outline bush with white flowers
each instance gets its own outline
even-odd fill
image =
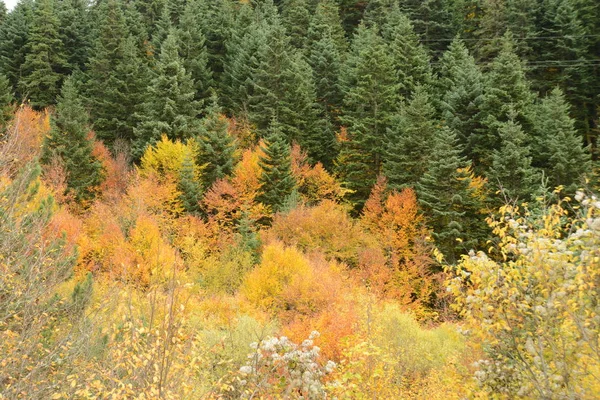
[[[250,345],[254,350],[248,357],[247,363],[238,370],[239,377],[238,381],[241,393],[241,398],[247,399],[263,397],[265,395],[279,395],[285,398],[312,399],[322,399],[326,397],[322,378],[333,371],[337,365],[331,360],[323,364],[319,362],[320,347],[314,345],[314,340],[319,336],[319,332],[313,331],[308,338],[299,345],[294,343],[284,336],[278,337],[270,337]]]

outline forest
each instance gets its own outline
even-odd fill
[[[9,8],[0,0],[0,399],[595,399],[600,393],[600,4],[599,0],[22,0]]]

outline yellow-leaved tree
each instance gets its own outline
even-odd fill
[[[463,258],[454,271],[454,277],[448,284],[456,299],[456,307],[470,328],[473,341],[480,341],[487,357],[479,361],[476,376],[488,394],[501,398],[594,398],[600,391],[600,201],[593,196],[589,198],[578,192],[579,206],[557,203],[532,212],[518,207],[506,206],[501,209],[501,218],[489,222],[498,240],[497,247],[490,248],[489,254],[480,253]]]

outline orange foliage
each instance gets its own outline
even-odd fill
[[[71,252],[78,243],[84,234],[83,222],[78,218],[69,212],[69,210],[65,208],[60,208],[53,216],[48,227],[48,232],[57,238],[64,235],[67,245],[67,251]]]
[[[311,204],[317,203],[323,200],[338,200],[343,197],[344,191],[339,183],[326,171],[321,163],[316,163],[313,167],[308,163],[306,153],[302,151],[298,145],[294,144],[291,149],[291,157],[292,171],[297,183],[299,192],[305,201]]]
[[[131,172],[129,165],[129,161],[127,149],[117,151],[115,157],[113,157],[107,147],[100,141],[94,141],[92,154],[101,162],[104,171],[105,177],[99,189],[103,197],[109,199],[116,199],[126,192]]]
[[[401,304],[422,309],[430,299],[434,287],[431,269],[433,261],[430,255],[431,251],[427,241],[428,232],[419,211],[415,192],[411,189],[405,189],[399,193],[395,191],[386,194],[387,185],[384,178],[380,178],[374,187],[370,196],[365,205],[361,221],[364,226],[377,238],[388,260],[384,261],[381,254],[363,252],[361,263],[362,270],[359,276],[371,282],[376,293],[400,300]]]
[[[333,201],[325,200],[316,206],[310,207],[302,205],[286,214],[275,214],[271,228],[262,235],[264,242],[268,243],[278,240],[289,246],[296,246],[307,253],[314,252],[321,252],[328,256],[353,266],[357,265],[357,249],[367,247],[377,246],[375,241],[368,237],[353,221],[348,215],[345,209]]]
[[[28,163],[39,156],[44,138],[50,131],[50,117],[48,111],[37,112],[27,105],[22,105],[17,111],[13,121],[6,136],[7,140],[2,145],[0,149],[0,159],[5,160],[9,164],[2,167],[4,172],[14,173],[19,170]]]
[[[228,133],[234,137],[237,141],[241,148],[250,148],[256,141],[255,128],[254,130],[252,126],[247,119],[239,119],[239,120],[234,117],[228,119],[229,124],[228,127]]]

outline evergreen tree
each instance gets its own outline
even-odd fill
[[[509,31],[503,38],[503,47],[499,55],[494,59],[490,71],[486,77],[485,91],[482,97],[480,118],[483,125],[481,129],[477,131],[472,141],[472,150],[477,171],[486,171],[491,165],[491,157],[493,149],[500,148],[498,129],[501,123],[509,120],[509,113],[515,112],[514,118],[527,131],[529,127],[528,114],[535,97],[530,90],[530,85],[525,75],[523,63],[515,53],[512,41],[512,36]]]
[[[19,82],[21,95],[31,100],[32,107],[39,109],[55,104],[58,95],[65,75],[68,71],[66,56],[59,32],[60,23],[55,6],[54,0],[38,0],[35,5],[34,14],[27,45],[27,54],[21,68],[22,77]]]
[[[184,208],[187,212],[196,213],[200,211],[200,207],[199,203],[201,198],[202,191],[201,190],[201,186],[198,179],[198,169],[192,157],[186,152],[182,165],[178,182],[178,189],[181,193],[180,197]]]
[[[437,52],[444,51],[448,43],[444,41],[439,41],[440,38],[451,38],[456,34],[458,27],[454,25],[454,20],[452,14],[452,8],[453,0],[400,0],[400,8],[411,20],[416,33],[426,42],[429,48]]]
[[[21,76],[21,67],[25,61],[28,48],[27,44],[29,39],[30,31],[33,18],[33,0],[25,0],[18,3],[12,12],[8,14],[4,22],[0,27],[0,70],[8,79],[15,93],[15,97],[20,100],[23,97],[18,84]]]
[[[88,60],[91,47],[91,23],[88,18],[87,4],[87,0],[62,0],[57,3],[58,15],[60,22],[59,32],[64,47],[68,72],[71,73],[76,70],[83,70]]]
[[[415,185],[422,177],[426,170],[429,156],[437,128],[435,118],[435,109],[431,103],[429,96],[425,87],[417,86],[412,100],[395,116],[387,132],[387,143],[386,156],[383,168],[384,175],[387,177],[390,187],[397,189]]]
[[[425,48],[420,44],[417,36],[414,32],[411,22],[406,15],[402,13],[396,4],[389,13],[385,24],[382,28],[383,37],[385,38],[389,46],[397,78],[400,85],[400,92],[403,96],[407,97],[411,96],[414,90],[417,85],[429,85],[433,80],[429,57]]]
[[[150,47],[155,61],[160,53],[162,44],[166,39],[169,33],[174,27],[171,21],[170,13],[165,4],[161,12],[160,17],[156,23],[154,27],[152,35],[150,39],[151,46]]]
[[[249,107],[248,119],[256,125],[259,130],[266,130],[271,120],[275,119],[280,122],[280,128],[289,141],[297,141],[303,144],[304,137],[311,135],[315,128],[317,119],[316,95],[310,67],[300,54],[291,49],[283,28],[279,23],[275,22],[268,31],[266,45],[261,47],[256,55],[258,61],[257,68],[252,71],[252,92],[248,99]]]
[[[139,13],[147,35],[147,39],[152,40],[158,27],[158,23],[166,6],[166,0],[131,0],[134,4]]]
[[[217,103],[216,94],[211,99],[212,103],[207,110],[207,115],[202,122],[197,140],[199,144],[198,165],[204,165],[203,174],[203,184],[205,188],[209,188],[216,180],[224,178],[232,173],[236,163],[236,144],[235,140],[228,131],[228,122]]]
[[[151,82],[146,99],[140,113],[140,123],[134,130],[135,139],[132,150],[133,157],[140,158],[147,146],[152,146],[159,140],[162,134],[166,134],[171,140],[184,140],[197,134],[198,128],[198,117],[201,112],[200,106],[195,99],[194,82],[186,71],[178,54],[177,42],[173,30],[162,45],[160,56],[158,60],[156,74]]]
[[[192,7],[196,4],[191,0],[187,5],[181,18],[179,27],[177,31],[179,52],[183,60],[183,65],[186,71],[190,73],[195,85],[195,100],[203,102],[210,96],[210,90],[214,85],[212,72],[208,64],[209,62],[205,38],[201,28],[201,15]]]
[[[455,39],[451,44],[440,60],[439,69],[438,89],[440,101],[439,106],[443,120],[457,135],[460,145],[469,159],[474,159],[474,154],[472,149],[475,142],[475,132],[482,129],[480,110],[484,88],[484,76],[466,47],[460,39]]]
[[[291,46],[297,49],[301,49],[305,47],[305,43],[307,39],[309,25],[311,20],[307,0],[284,0],[281,9],[281,15],[282,23],[285,28],[289,38]]]
[[[332,123],[336,123],[342,106],[343,93],[340,83],[340,77],[342,66],[342,57],[335,42],[329,33],[327,33],[317,41],[311,43],[309,47],[309,56],[308,60],[312,70],[315,85],[317,100],[321,106],[326,116]]]
[[[14,99],[13,94],[12,88],[9,81],[4,75],[0,74],[0,143],[2,142],[1,138],[5,130],[7,123],[11,120],[13,111],[13,106],[12,104]]]
[[[344,54],[348,46],[344,30],[341,23],[339,8],[335,0],[320,0],[317,5],[315,12],[311,19],[308,30],[307,45],[308,46],[326,36],[330,36],[332,38],[336,45],[340,54]]]
[[[8,13],[8,11],[6,5],[3,0],[0,0],[0,27],[4,21],[5,20]]]
[[[445,127],[436,130],[432,148],[430,153],[426,171],[417,184],[417,193],[419,202],[428,220],[436,244],[445,256],[447,261],[451,263],[455,262],[460,255],[475,247],[480,236],[481,218],[479,214],[479,204],[470,185],[471,181],[468,168],[469,164],[461,155],[461,150],[458,146],[455,135],[449,128]]]
[[[103,175],[102,167],[99,161],[92,156],[92,142],[88,137],[88,116],[74,83],[72,79],[67,79],[63,86],[56,109],[56,115],[51,118],[51,134],[45,138],[41,162],[48,165],[52,160],[57,158],[62,162],[67,174],[67,194],[73,194],[76,201],[85,203],[93,199],[96,187],[101,183]]]
[[[575,122],[569,115],[570,108],[561,90],[556,88],[534,108],[533,126],[534,138],[532,142],[533,165],[542,169],[550,180],[549,185],[553,187],[564,185],[566,194],[573,194],[582,181],[582,177],[586,174],[590,174],[590,155],[583,146],[583,139],[579,137],[575,128]]]
[[[145,64],[140,58],[140,52],[136,45],[138,38],[128,35],[124,17],[119,4],[116,0],[109,0],[101,4],[97,17],[102,21],[92,56],[87,67],[86,98],[93,123],[93,127],[99,138],[110,144],[119,138],[131,141],[133,137],[133,128],[137,123],[135,116],[144,95],[148,72]]]
[[[270,207],[273,212],[277,212],[284,204],[286,199],[293,191],[296,185],[291,169],[290,147],[283,134],[277,121],[273,120],[269,128],[269,134],[266,140],[266,145],[263,149],[265,155],[260,160],[260,165],[262,172],[260,179],[261,186],[260,193],[257,199],[262,203]]]
[[[526,136],[519,124],[510,118],[507,122],[502,123],[499,129],[499,133],[501,141],[501,145],[500,149],[495,149],[492,156],[492,165],[488,174],[488,182],[501,193],[501,197],[497,197],[500,206],[506,199],[524,201],[528,201],[535,190],[535,185],[541,183],[541,179],[531,165],[530,149],[526,142]]]
[[[383,40],[377,33],[377,27],[367,27],[362,23],[358,29],[352,45],[352,50],[343,74],[343,86],[345,94],[341,120],[347,131],[347,138],[342,142],[338,161],[338,171],[345,186],[353,192],[350,197],[357,209],[361,208],[378,176],[381,171],[384,155],[386,130],[390,127],[392,118],[398,107],[398,86],[393,67],[393,62],[388,53],[388,48]]]

